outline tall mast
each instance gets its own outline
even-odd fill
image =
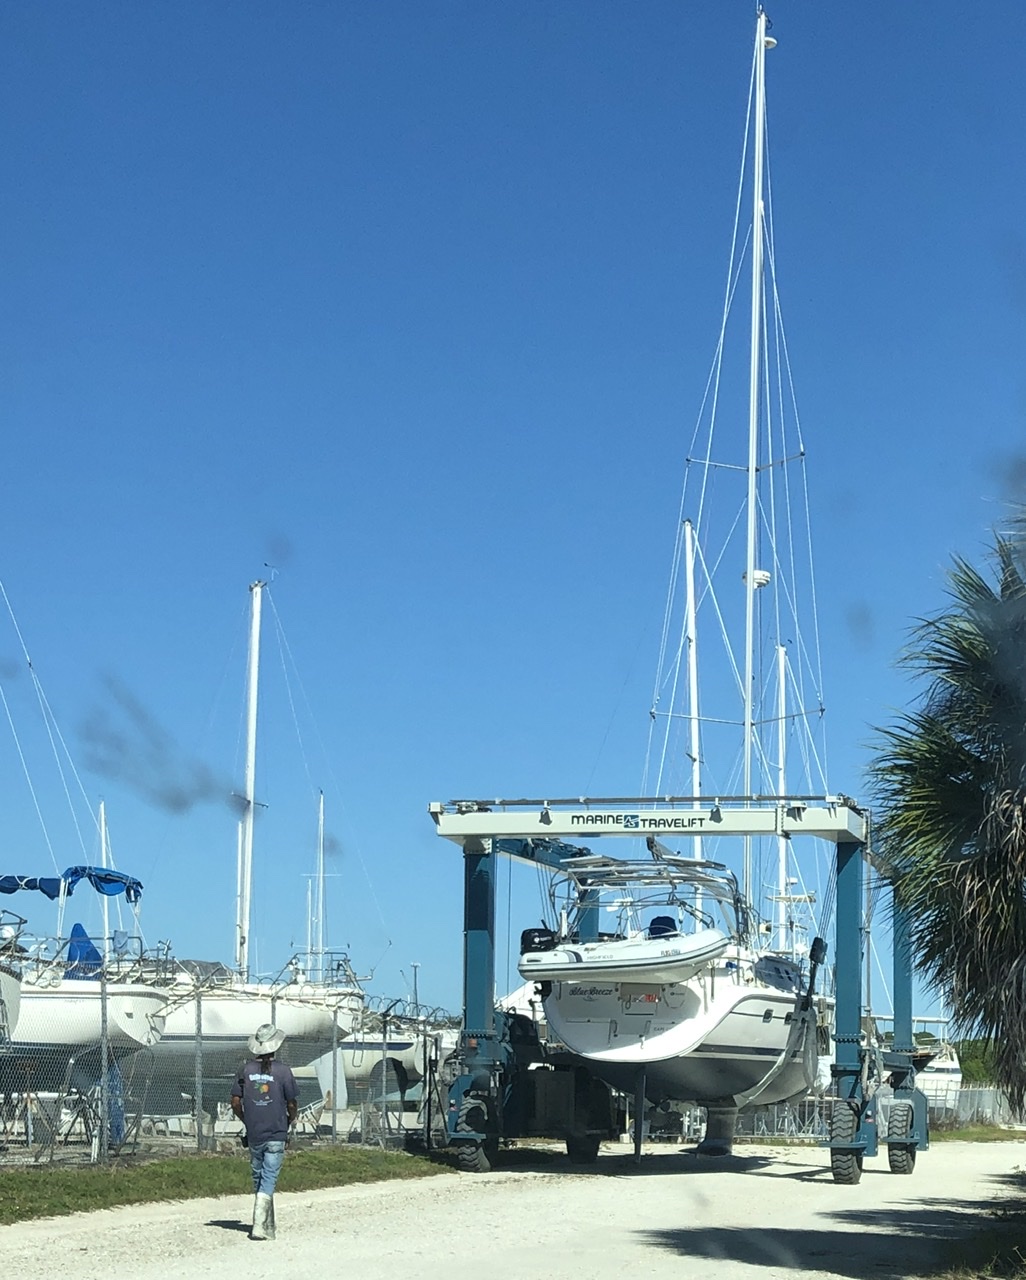
[[[262,592],[267,583],[259,580],[251,584],[251,618],[247,678],[247,723],[244,791],[244,807],[241,827],[237,935],[237,966],[244,980],[249,978],[249,954],[254,808],[260,631]]]
[[[316,975],[319,980],[324,981],[324,920],[325,898],[324,839],[324,798],[322,790],[319,794],[317,859],[316,908],[314,942],[317,959]]]
[[[107,822],[106,824],[105,802],[101,800],[99,806],[99,827],[101,862],[101,867],[106,871],[109,867]],[[104,963],[108,965],[110,958],[110,940],[109,899],[107,894],[102,894],[102,913],[104,938],[103,949]]]
[[[745,578],[746,608],[744,680],[744,727],[743,794],[752,795],[755,724],[755,595],[758,584],[756,580],[757,482],[763,310],[765,86],[765,51],[772,43],[766,37],[767,17],[761,5],[758,12],[755,52],[754,138],[753,147],[753,207],[749,422],[747,481],[747,548]],[[747,899],[752,897],[752,849],[750,836],[744,842],[743,888]]]
[[[685,542],[686,610],[685,620],[687,651],[689,702],[689,752],[691,763],[691,795],[696,798],[694,807],[698,807],[698,798],[701,794],[701,759],[699,690],[697,660],[697,631],[694,565],[696,552],[694,528],[690,519],[684,522]],[[693,855],[697,860],[702,857],[702,836],[695,836],[693,843]]]
[[[778,704],[777,711],[778,734],[777,791],[780,796],[786,795],[786,694],[787,654],[784,645],[779,645],[777,649]],[[782,952],[788,950],[787,925],[788,899],[788,839],[783,833],[777,836],[778,869],[777,900],[777,948]]]

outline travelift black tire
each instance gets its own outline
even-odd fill
[[[887,1130],[888,1144],[888,1160],[890,1171],[895,1174],[910,1175],[915,1170],[916,1146],[912,1143],[902,1143],[900,1140],[909,1136],[912,1132],[914,1120],[914,1110],[912,1104],[907,1102],[896,1102],[891,1105]]]
[[[459,1171],[466,1173],[486,1173],[491,1171],[492,1167],[486,1144],[478,1142],[460,1142],[457,1146]]]
[[[596,1136],[582,1135],[572,1135],[567,1137],[566,1144],[567,1154],[571,1162],[577,1164],[591,1164],[596,1162],[600,1144],[600,1138]]]
[[[831,1147],[831,1169],[834,1182],[844,1185],[856,1185],[860,1181],[863,1165],[863,1155],[861,1151],[846,1150]],[[858,1113],[844,1101],[838,1100],[834,1106],[831,1119],[830,1132],[830,1142],[845,1145],[854,1142],[858,1127]]]

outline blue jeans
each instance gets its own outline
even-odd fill
[[[249,1148],[254,1189],[254,1193],[274,1194],[275,1186],[283,1163],[286,1145],[284,1141],[269,1141],[258,1145],[250,1144]]]

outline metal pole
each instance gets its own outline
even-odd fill
[[[110,1123],[109,1074],[109,1053],[107,983],[106,968],[101,966],[100,973],[101,1024],[101,1055],[99,1159],[101,1164],[107,1165],[109,1157],[109,1127]]]
[[[644,1065],[638,1068],[635,1085],[634,1104],[634,1153],[635,1163],[640,1165],[642,1154],[643,1130],[645,1110],[646,1072]]]
[[[380,1100],[381,1104],[380,1119],[381,1146],[385,1146],[385,1138],[389,1130],[387,1103],[387,1046],[388,1024],[388,1010],[382,1015],[382,1046],[381,1069],[381,1089]]]
[[[202,1039],[202,998],[200,985],[197,983],[195,990],[196,1000],[195,1022],[194,1099],[194,1110],[197,1152],[204,1149],[204,1141],[202,1121],[203,1111],[203,1062]]]
[[[331,1140],[333,1144],[337,1143],[338,1082],[338,1010],[337,1005],[333,1009],[332,1036],[332,1057],[331,1080],[332,1111],[331,1130]]]
[[[433,1072],[431,1068],[431,1057],[429,1047],[429,1039],[422,1019],[421,1025],[422,1043],[422,1087],[424,1102],[424,1133],[425,1151],[432,1151],[431,1126],[431,1110],[432,1092],[434,1087]]]

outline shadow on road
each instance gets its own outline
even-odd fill
[[[219,1228],[225,1230],[248,1233],[250,1230],[250,1224],[237,1220],[208,1220],[205,1224],[205,1226]]]
[[[562,1177],[570,1175],[601,1177],[685,1176],[690,1173],[750,1173],[778,1163],[771,1157],[760,1155],[733,1155],[717,1158],[698,1156],[693,1148],[673,1148],[662,1154],[643,1154],[639,1165],[629,1150],[613,1151],[603,1150],[594,1163],[574,1164],[559,1150],[541,1150],[526,1146],[501,1152],[495,1167],[497,1172],[524,1172]]]
[[[985,1194],[978,1197],[933,1198],[876,1209],[840,1209],[822,1216],[838,1224],[837,1229],[687,1227],[638,1232],[643,1243],[686,1257],[794,1270],[824,1272],[851,1280],[898,1280],[902,1277],[932,1275],[959,1265],[971,1265],[1004,1253],[1016,1254],[1026,1232],[1026,1212],[1021,1193],[995,1200]],[[1022,1174],[1012,1173],[988,1179],[989,1185],[999,1184],[1020,1193],[1025,1185]]]
[[[858,1280],[881,1276],[882,1280],[932,1273],[943,1265],[948,1255],[943,1240],[928,1231],[914,1240],[869,1231],[856,1235],[844,1230],[799,1230],[784,1228],[681,1228],[638,1233],[643,1242],[687,1257],[732,1262],[777,1269],[817,1271]],[[958,1235],[965,1231],[964,1219],[959,1225]]]

